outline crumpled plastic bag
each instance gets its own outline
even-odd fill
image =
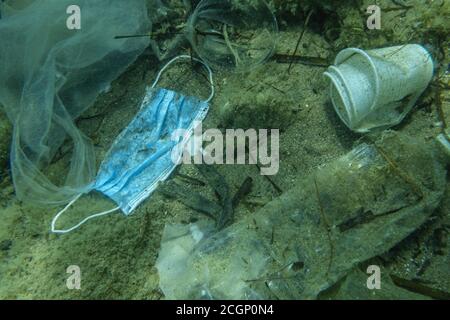
[[[208,65],[221,69],[231,70],[235,72],[247,72],[265,62],[274,53],[278,38],[278,24],[274,15],[264,0],[202,0],[197,6],[189,18],[186,29],[188,38],[194,50]]]
[[[0,24],[0,102],[13,125],[13,134],[11,152],[11,167],[16,193],[19,199],[38,204],[65,204],[88,187],[97,172],[92,144],[74,124],[74,120],[92,105],[99,93],[108,89],[111,82],[116,78],[144,51],[150,40],[146,38],[114,39],[115,36],[149,33],[151,26],[147,13],[146,0],[59,0],[9,1],[0,4],[1,15]],[[73,144],[73,153],[68,173],[63,186],[57,185],[46,176],[45,171],[62,143]],[[72,4],[81,8],[81,30],[69,30],[66,23],[69,16],[67,9]]]
[[[446,174],[443,160],[437,146],[394,132],[386,132],[375,143],[363,143],[346,155],[330,163],[313,174],[300,180],[296,186],[251,215],[223,230],[218,232],[206,221],[185,225],[166,225],[156,266],[160,277],[160,287],[167,299],[313,299],[318,298],[352,271],[358,264],[388,251],[426,222],[442,200],[446,184]]]

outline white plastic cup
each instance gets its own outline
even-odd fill
[[[400,123],[411,109],[430,82],[433,76],[434,64],[431,56],[427,50],[421,46],[416,44],[405,45],[364,51],[356,48],[349,48],[340,52],[335,59],[335,65],[329,67],[324,75],[331,80],[331,87],[330,94],[333,105],[340,118],[351,130],[362,133],[377,129],[385,129]]]

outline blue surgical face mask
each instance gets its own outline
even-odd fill
[[[207,103],[214,97],[214,89],[211,69],[200,60],[194,59],[204,65],[208,71],[212,92],[208,100],[204,101],[194,97],[189,97],[167,89],[155,89],[161,75],[169,65],[179,59],[186,58],[191,59],[191,56],[178,56],[169,62],[160,72],[152,87],[148,88],[139,112],[124,131],[118,136],[105,157],[100,167],[98,174],[89,191],[95,190],[104,194],[115,202],[118,206],[114,209],[92,215],[88,217],[75,226],[64,230],[59,230],[55,228],[56,221],[70,206],[80,198],[81,194],[74,199],[54,217],[51,226],[52,233],[67,233],[76,229],[90,219],[121,210],[126,215],[132,213],[140,203],[150,196],[160,182],[166,180],[176,167],[178,161],[174,157],[174,148],[179,148],[179,158],[181,158],[181,150],[192,134],[194,123],[201,121],[205,118],[209,108]],[[185,130],[186,134],[178,141],[173,139],[172,135],[175,130]]]

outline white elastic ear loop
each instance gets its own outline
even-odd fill
[[[121,207],[117,207],[113,209],[92,215],[86,218],[76,225],[68,229],[60,230],[55,228],[56,221],[60,218],[60,216],[72,206],[82,195],[83,194],[80,194],[74,198],[66,207],[56,214],[51,223],[51,230],[53,233],[62,234],[68,233],[78,228],[89,220],[112,213],[119,210],[120,208]]]
[[[207,103],[211,101],[215,95],[215,91],[213,79],[213,73],[211,69],[206,63],[201,60],[192,57],[188,55],[181,55],[174,58],[167,63],[159,72],[151,88],[155,88],[161,77],[163,72],[174,62],[180,59],[188,59],[193,60],[202,64],[207,70],[209,74],[209,80],[211,87],[211,94],[207,100],[206,101]]]

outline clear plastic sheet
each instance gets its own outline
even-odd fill
[[[211,66],[222,68],[239,72],[245,72],[265,62],[272,54],[276,46],[278,34],[278,27],[276,19],[264,0],[202,0],[189,19],[187,27],[188,37],[193,47],[199,56]]]
[[[387,132],[374,143],[363,143],[344,156],[330,163],[313,174],[300,180],[296,186],[255,213],[216,233],[211,225],[204,221],[186,225],[167,225],[164,232],[157,264],[160,280],[160,286],[167,299],[313,299],[318,298],[361,263],[388,251],[426,222],[442,200],[446,183],[445,166],[437,147],[393,132]],[[429,170],[420,170],[426,166]]]
[[[2,16],[0,22],[0,101],[13,125],[13,135],[11,153],[11,167],[17,197],[28,202],[43,204],[65,204],[88,187],[96,173],[96,167],[92,144],[74,124],[74,119],[91,106],[99,93],[106,90],[112,81],[130,65],[147,46],[148,38],[114,39],[117,35],[137,34],[150,32],[151,24],[148,18],[145,0],[122,1],[118,0],[55,0],[37,1],[7,1],[0,5]],[[73,144],[73,153],[67,177],[62,185],[57,185],[44,173],[62,143]],[[81,30],[69,30],[65,21],[71,16],[66,12],[69,5],[78,5],[81,10]]]

